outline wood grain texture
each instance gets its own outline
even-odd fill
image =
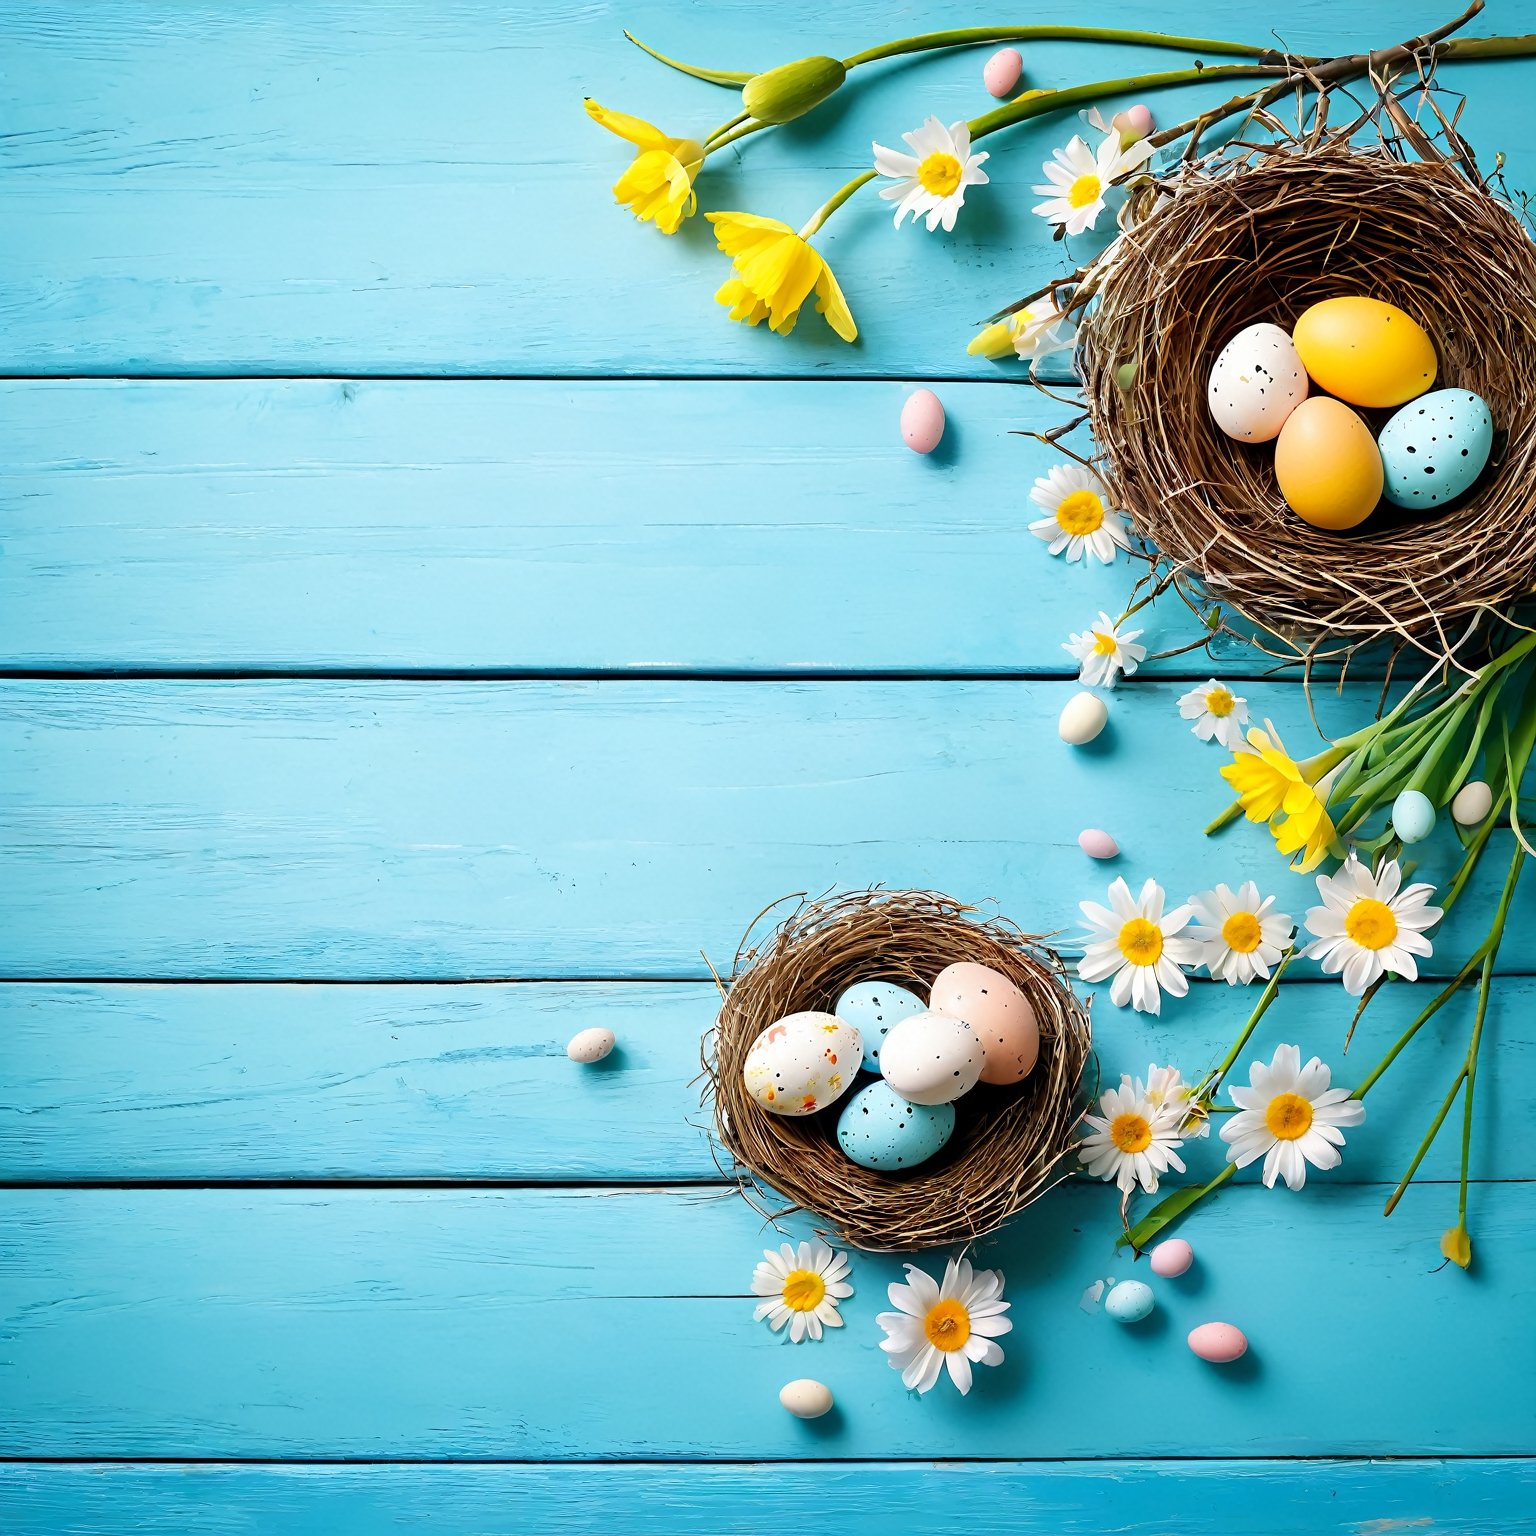
[[[1076,672],[1059,643],[1100,611],[1124,609],[1141,563],[1069,568],[1028,532],[1030,483],[1063,456],[1016,434],[1061,424],[1064,409],[1031,388],[946,387],[949,434],[943,453],[924,459],[901,445],[897,422],[907,386],[895,383],[426,383],[213,380],[193,382],[52,381],[0,383],[0,669],[217,670],[836,672]],[[1265,673],[1270,659],[1226,638],[1216,659],[1185,655],[1148,671]],[[1187,607],[1172,597],[1142,618],[1152,650],[1185,646],[1197,632]]]
[[[592,983],[491,985],[2,985],[0,1005],[5,1071],[0,1091],[0,1181],[425,1179],[643,1182],[715,1178],[719,1171],[700,1128],[699,1043],[718,1005],[712,983]],[[1536,1178],[1536,981],[1506,977],[1498,984],[1486,1028],[1472,1171],[1481,1180]],[[1322,1183],[1395,1181],[1409,1161],[1467,1038],[1472,1007],[1465,997],[1441,1013],[1371,1093],[1368,1126],[1351,1138],[1345,1164]],[[1111,1078],[1171,1060],[1192,1077],[1219,1061],[1256,994],[1198,983],[1188,1000],[1153,1022],[1097,1001],[1093,1019],[1099,1068]],[[1353,1006],[1335,984],[1286,986],[1239,1070],[1284,1040],[1323,1057],[1346,1086],[1362,1076],[1406,1026],[1423,999],[1418,988],[1389,987],[1368,1015],[1347,1058],[1339,1052]],[[620,1048],[599,1068],[579,1068],[563,1054],[569,1036],[593,1025],[614,1029]],[[1426,1181],[1459,1176],[1459,1136],[1447,1129],[1420,1172]],[[1216,1170],[1222,1144],[1185,1148],[1192,1170]],[[1403,1220],[1437,1232],[1428,1209]]]
[[[609,191],[629,151],[585,118],[582,95],[655,119],[671,132],[701,134],[736,113],[733,94],[668,72],[623,41],[625,25],[660,48],[720,67],[761,69],[818,48],[844,54],[910,31],[979,21],[972,0],[893,8],[880,0],[678,3],[672,0],[545,4],[264,0],[235,9],[123,0],[94,5],[18,0],[3,13],[0,167],[7,191],[6,239],[0,243],[0,373],[839,374],[996,376],[962,350],[977,320],[1065,269],[1044,223],[1030,212],[1041,162],[1079,126],[1074,116],[994,139],[985,196],[974,193],[952,238],[890,229],[889,212],[868,193],[828,226],[823,242],[863,330],[860,345],[847,348],[811,315],[790,341],[730,323],[711,297],[728,270],[701,216],[670,241],[613,206]],[[703,208],[748,208],[798,224],[869,160],[872,139],[893,143],[931,111],[948,121],[986,111],[981,51],[877,68],[877,78],[828,102],[816,122],[747,140],[705,169]],[[1246,37],[1315,53],[1389,45],[1447,19],[1445,0],[1295,0],[1280,17],[1265,0],[1151,11],[1142,0],[1102,0],[1091,22]],[[1502,149],[1517,188],[1532,165],[1519,63],[1446,69],[1445,83],[1473,94],[1461,125],[1489,162]],[[1031,84],[1073,84],[1188,64],[1186,55],[1067,45],[1029,47]],[[1225,86],[1160,94],[1154,108],[1169,123],[1229,94]],[[1478,24],[1487,32],[1523,30],[1520,5],[1496,0]]]
[[[936,888],[970,901],[992,898],[1029,930],[1077,932],[1077,900],[1101,894],[1112,872],[1083,856],[1075,841],[1082,826],[1107,826],[1124,850],[1117,872],[1162,880],[1177,895],[1254,875],[1298,917],[1316,897],[1311,880],[1286,871],[1262,829],[1242,824],[1211,844],[1199,832],[1228,802],[1218,747],[1196,741],[1176,713],[1178,685],[1148,684],[1116,694],[1111,726],[1089,750],[1067,748],[1054,724],[1075,683],[528,683],[76,682],[13,680],[0,683],[0,975],[30,979],[215,977],[295,979],[706,977],[700,949],[727,965],[745,925],[775,894],[874,885]],[[1501,872],[1486,858],[1433,963],[1442,968],[1480,940]],[[1271,684],[1248,689],[1255,716],[1278,715],[1298,752],[1308,730],[1298,689]],[[1532,969],[1536,893],[1522,889],[1502,957],[1509,970]],[[1421,869],[1439,880],[1453,864],[1455,841],[1446,830],[1421,847]],[[1324,729],[1360,711],[1368,689],[1318,701]]]
[[[1175,1528],[1185,1536],[1391,1536],[1422,1531],[1432,1536],[1512,1536],[1526,1528],[1536,1477],[1528,1460],[1463,1459],[1454,1461],[1324,1462],[1211,1461],[1096,1464],[872,1464],[852,1467],[817,1461],[794,1465],[412,1466],[0,1465],[0,1517],[9,1536],[81,1536],[105,1530],[169,1536],[371,1536],[429,1528],[436,1536],[515,1536],[534,1530],[556,1536],[649,1536],[661,1526],[672,1536],[760,1536],[768,1510],[776,1528],[830,1528],[851,1536],[881,1536],[899,1509],[903,1522],[934,1536],[968,1536],[980,1529],[1006,1536],[1160,1536]]]
[[[952,1456],[1013,1458],[1280,1455],[1518,1454],[1530,1451],[1536,1341],[1529,1324],[1536,1264],[1536,1184],[1489,1184],[1476,1190],[1477,1268],[1470,1276],[1445,1265],[1421,1225],[1381,1217],[1382,1186],[1271,1191],[1245,1183],[1189,1229],[1199,1260],[1186,1282],[1159,1284],[1164,1306],[1137,1329],[1079,1309],[1083,1286],[1129,1268],[1114,1252],[1115,1192],[1069,1184],[1053,1192],[978,1256],[1005,1269],[1017,1316],[1003,1366],[983,1372],[969,1398],[949,1390],[909,1398],[879,1347],[874,1317],[900,1269],[895,1259],[856,1257],[846,1325],[816,1345],[791,1346],[751,1319],[750,1270],[770,1232],[739,1197],[708,1191],[6,1191],[0,1194],[0,1381],[8,1411],[0,1428],[0,1456],[30,1458],[941,1459]],[[1187,1329],[1214,1316],[1243,1326],[1252,1348],[1237,1367],[1212,1369],[1184,1348]],[[779,1407],[778,1387],[809,1372],[828,1383],[841,1404],[837,1418],[806,1425]],[[1154,1377],[1166,1411],[1123,1412],[1124,1403]],[[1433,1189],[1409,1201],[1446,1203]]]

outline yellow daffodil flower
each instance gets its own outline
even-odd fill
[[[609,110],[588,97],[584,102],[589,116],[604,128],[637,147],[637,155],[612,189],[617,202],[630,208],[640,222],[653,222],[664,234],[675,234],[683,219],[692,215],[698,202],[692,185],[706,157],[701,143],[690,139],[670,137],[640,118]]]
[[[1286,753],[1274,726],[1266,720],[1266,729],[1253,728],[1246,734],[1252,750],[1235,753],[1233,762],[1219,771],[1238,793],[1239,804],[1249,820],[1269,823],[1279,852],[1295,857],[1295,867],[1304,872],[1316,868],[1337,842],[1337,834],[1326,808],[1326,797],[1319,793],[1314,777]]]
[[[730,318],[755,326],[766,319],[774,332],[787,335],[794,327],[802,304],[814,290],[817,308],[837,335],[851,344],[857,337],[857,328],[841,290],[826,261],[803,236],[781,221],[740,212],[713,212],[705,215],[715,227],[718,246],[732,258],[735,275],[717,291],[716,301],[730,309]]]

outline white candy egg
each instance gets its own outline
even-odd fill
[[[593,1064],[607,1058],[615,1048],[615,1035],[610,1029],[594,1027],[579,1031],[567,1044],[566,1053],[571,1060],[584,1064]]]
[[[1490,786],[1483,781],[1472,781],[1463,785],[1452,801],[1451,810],[1453,820],[1460,826],[1475,826],[1484,821],[1492,810],[1493,798]]]
[[[973,1089],[984,1067],[984,1052],[978,1036],[965,1021],[944,1013],[929,1011],[901,1021],[890,1031],[881,1050],[881,1071],[886,1081],[899,1096],[914,1104],[933,1105],[951,1102]]]
[[[786,1410],[797,1418],[812,1419],[822,1417],[834,1407],[834,1396],[826,1385],[814,1379],[803,1378],[791,1381],[780,1390],[779,1401]]]
[[[1083,745],[1095,739],[1102,731],[1107,721],[1108,711],[1106,703],[1099,695],[1083,690],[1073,696],[1062,709],[1058,723],[1058,732],[1062,740],[1073,745]]]
[[[1218,427],[1229,437],[1254,444],[1275,439],[1290,414],[1307,396],[1310,382],[1289,334],[1274,324],[1260,323],[1238,332],[1221,351],[1210,373],[1207,394],[1209,410]]]
[[[748,1051],[743,1066],[743,1081],[755,1101],[770,1113],[792,1117],[812,1114],[835,1102],[852,1084],[859,1069],[863,1048],[859,1031],[835,1015],[819,1012],[802,1012],[782,1018],[761,1033]]]

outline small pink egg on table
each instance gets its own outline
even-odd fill
[[[1150,1253],[1150,1268],[1160,1277],[1171,1278],[1183,1275],[1191,1266],[1194,1256],[1190,1243],[1181,1239],[1168,1239],[1155,1246]]]
[[[1090,828],[1084,830],[1079,834],[1078,843],[1083,852],[1093,859],[1103,860],[1115,858],[1120,852],[1119,846],[1113,837],[1102,829]]]
[[[901,432],[906,445],[914,451],[923,454],[933,453],[944,434],[946,419],[944,409],[937,396],[930,389],[919,389],[909,396],[903,406],[900,419]]]
[[[1187,1340],[1189,1348],[1201,1359],[1211,1363],[1230,1363],[1241,1357],[1248,1350],[1248,1342],[1244,1334],[1232,1324],[1213,1321],[1198,1326],[1189,1333]]]
[[[1015,48],[1003,48],[990,57],[984,67],[983,82],[986,89],[995,99],[1007,96],[1019,82],[1022,74],[1023,62],[1021,54]]]

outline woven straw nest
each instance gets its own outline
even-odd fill
[[[1048,1188],[1080,1115],[1079,1086],[1090,1043],[1089,1011],[1071,991],[1060,959],[1039,941],[999,919],[982,920],[972,908],[935,893],[874,891],[803,903],[757,947],[743,946],[712,1037],[705,1038],[706,1102],[712,1099],[717,1136],[742,1171],[743,1192],[768,1216],[802,1208],[825,1219],[847,1243],[868,1251],[901,1251],[974,1239],[994,1231]],[[923,1166],[903,1175],[864,1169],[847,1158],[836,1143],[836,1120],[846,1098],[813,1117],[771,1116],[749,1096],[741,1076],[745,1056],[760,1032],[785,1015],[804,1010],[830,1011],[844,988],[864,980],[892,980],[925,997],[934,978],[948,963],[978,961],[1011,978],[1031,1002],[1040,1025],[1039,1064],[1021,1086],[1007,1088],[979,1085],[957,1103],[957,1128],[945,1149]],[[767,1189],[790,1202],[770,1212],[762,1196]]]
[[[1480,178],[1468,147],[1443,116],[1434,139],[1408,119],[1400,101],[1386,92],[1373,114],[1381,142],[1360,148],[1358,119],[1349,130],[1230,146],[1140,185],[1128,201],[1121,237],[1077,276],[1072,304],[1083,307],[1079,359],[1101,474],[1148,541],[1171,563],[1187,596],[1223,601],[1303,656],[1337,655],[1383,639],[1443,658],[1534,587],[1536,563],[1536,247],[1514,211]],[[1465,499],[1426,518],[1382,504],[1361,527],[1344,535],[1312,529],[1287,508],[1276,484],[1273,445],[1246,446],[1221,434],[1207,412],[1205,385],[1217,353],[1239,329],[1264,320],[1287,327],[1313,302],[1353,293],[1387,300],[1414,316],[1433,340],[1441,364],[1435,388],[1470,388],[1490,403],[1496,430],[1493,462]],[[1377,431],[1391,412],[1362,412]]]

